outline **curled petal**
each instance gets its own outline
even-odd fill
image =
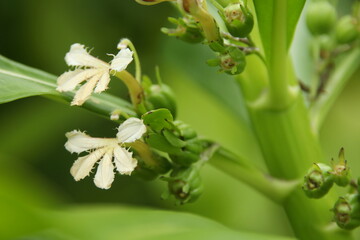
[[[78,43],[76,43],[71,46],[70,51],[66,54],[65,59],[66,63],[71,66],[80,66],[98,68],[109,68],[108,64],[92,56],[87,52],[84,46]]]
[[[97,169],[97,171],[94,178],[94,182],[97,187],[103,189],[108,189],[112,186],[111,185],[114,180],[115,173],[114,172],[114,166],[112,162],[112,151],[107,151],[101,160]]]
[[[105,91],[107,88],[110,81],[110,76],[108,72],[105,72],[100,78],[100,80],[98,82],[94,91],[95,93],[99,93]]]
[[[61,92],[68,91],[73,91],[76,87],[77,85],[86,80],[94,76],[95,75],[99,74],[99,70],[97,69],[88,69],[84,70],[80,69],[77,69],[77,70],[66,72],[60,76],[59,77],[57,82],[58,86],[56,90]],[[102,68],[100,71],[103,72]]]
[[[129,175],[130,175],[137,165],[137,160],[133,158],[132,157],[132,152],[130,152],[123,148],[119,146],[116,146],[114,149],[115,163],[117,170],[120,174]]]
[[[117,138],[120,143],[130,143],[135,141],[141,137],[146,131],[146,127],[143,122],[143,121],[137,118],[129,118],[120,125],[118,129]]]
[[[117,143],[117,140],[113,138],[94,138],[82,132],[75,130],[70,132],[66,133],[66,138],[67,136],[68,140],[65,145],[65,147],[69,152],[74,153],[79,153],[93,149],[99,148]]]
[[[102,75],[96,75],[91,78],[82,86],[80,88],[76,93],[72,102],[71,101],[71,105],[76,105],[80,106],[81,105],[89,98],[101,76]]]
[[[71,175],[73,176],[76,181],[78,181],[84,178],[89,175],[92,169],[95,164],[104,154],[106,150],[105,148],[101,148],[85,156],[81,157],[78,158],[74,163],[70,170]]]
[[[133,52],[128,48],[124,48],[126,49],[121,49],[117,55],[114,58],[111,63],[110,68],[116,71],[121,71],[125,69],[131,62],[133,59],[132,54],[133,56]]]

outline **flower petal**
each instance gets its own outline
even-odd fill
[[[120,143],[128,143],[133,142],[140,138],[146,131],[146,127],[143,122],[143,121],[137,118],[129,118],[120,125],[118,129],[117,138],[118,139]]]
[[[66,133],[66,138],[67,136],[68,140],[65,145],[65,147],[69,152],[74,153],[79,153],[93,149],[100,148],[105,146],[117,144],[117,140],[114,138],[94,138],[82,132],[75,130],[70,132]]]
[[[113,70],[120,71],[124,70],[131,62],[133,59],[132,54],[133,56],[133,52],[128,48],[124,48],[126,49],[121,49],[111,62],[110,68]]]
[[[85,156],[81,157],[80,157],[75,161],[70,170],[71,175],[73,176],[76,181],[78,181],[84,178],[89,175],[93,167],[98,160],[103,156],[106,151],[106,149],[105,148],[101,148]]]
[[[128,175],[130,175],[137,165],[137,160],[133,158],[132,157],[132,152],[127,151],[126,149],[121,147],[117,145],[114,149],[115,163],[117,171],[121,174]]]
[[[95,93],[99,93],[105,91],[107,88],[110,81],[110,76],[108,72],[105,72],[100,78],[100,80],[98,82],[94,91]]]
[[[68,71],[59,76],[57,80],[57,85],[60,86],[64,84],[66,82],[74,77],[79,73],[83,71],[82,69],[77,69],[73,71]]]
[[[108,189],[110,188],[115,176],[114,170],[114,166],[112,162],[112,150],[105,153],[98,166],[97,171],[94,178],[94,182],[97,187],[103,189]]]
[[[70,51],[66,54],[65,59],[66,63],[70,66],[81,66],[97,68],[109,68],[108,64],[92,56],[87,52],[84,46],[78,43],[76,43],[71,46]]]
[[[56,90],[60,92],[68,91],[72,91],[75,89],[77,85],[86,80],[102,72],[103,72],[103,70],[93,69],[87,69],[85,70],[80,69],[70,72],[66,72],[63,74],[58,78],[58,86]]]
[[[97,74],[92,77],[82,86],[80,88],[76,93],[72,102],[71,101],[71,105],[76,105],[80,106],[81,105],[89,98],[101,76],[102,75]]]

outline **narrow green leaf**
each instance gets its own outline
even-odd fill
[[[259,31],[261,36],[262,42],[267,59],[268,59],[271,54],[271,44],[272,39],[271,35],[274,33],[273,18],[275,10],[273,7],[274,3],[274,0],[253,0],[256,12]],[[287,18],[286,22],[287,44],[287,49],[290,46],[295,29],[302,10],[306,0],[289,0],[287,3]]]
[[[0,55],[0,103],[4,103],[27,97],[41,95],[45,95],[53,97],[57,99],[64,99],[68,102],[70,102],[74,96],[74,92],[71,92],[62,94],[56,91],[56,81],[57,77],[42,71],[29,67],[6,58]],[[120,112],[124,112],[130,115],[134,115],[135,113],[132,109],[131,104],[121,99],[105,93],[100,94],[93,94],[91,98],[83,105],[83,107],[107,117],[115,110],[119,110]]]
[[[181,239],[213,240],[217,239],[238,240],[289,240],[292,238],[276,237],[258,234],[240,232],[232,230],[216,222],[193,214],[167,211],[136,208],[128,208],[111,206],[105,207],[86,206],[88,207],[73,208],[53,214],[55,229],[59,229],[63,233],[76,239],[82,239],[93,240],[103,239],[110,240],[114,239],[141,240],[155,240],[170,239],[174,240]]]

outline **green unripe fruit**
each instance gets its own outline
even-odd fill
[[[357,20],[351,16],[343,16],[339,21],[336,26],[335,35],[336,35],[336,39],[338,43],[343,44],[350,43],[357,39],[359,35],[359,32],[357,24]]]
[[[337,16],[336,10],[329,2],[325,1],[314,1],[309,4],[306,15],[306,21],[309,31],[314,35],[318,35],[325,34],[329,33],[332,29],[336,22]]]
[[[359,226],[360,226],[360,209],[359,200],[360,202],[359,194],[355,193],[357,194],[349,194],[344,197],[340,197],[336,203],[333,209],[334,215],[334,219],[337,224],[339,227],[344,229],[351,230]]]
[[[254,21],[253,16],[249,10],[249,9],[244,6],[240,3],[235,3],[227,6],[224,10],[219,12],[221,17],[222,17],[228,30],[233,36],[238,37],[245,37],[249,35],[252,30],[254,25]]]
[[[325,164],[317,163],[312,166],[309,170],[307,174],[304,178],[304,182],[303,187],[302,187],[306,195],[310,198],[320,198],[327,194],[333,185],[334,181],[334,176],[329,172],[333,171],[331,167]]]
[[[198,199],[201,194],[203,189],[202,182],[198,169],[194,167],[190,168],[181,168],[173,170],[168,181],[168,187],[170,194],[174,196],[179,202],[181,204],[193,202]]]
[[[228,50],[227,54],[221,55],[220,58],[220,64],[221,70],[222,70],[228,74],[233,75],[239,74],[244,71],[246,64],[245,54],[239,49],[234,47],[230,47]]]
[[[346,160],[345,159],[344,148],[341,148],[339,152],[339,155],[338,160],[336,163],[333,159],[331,160],[332,164],[332,169],[331,173],[334,177],[334,182],[339,186],[343,187],[347,186],[350,182],[350,174],[348,165]]]
[[[152,85],[151,85],[148,91],[146,96],[146,100],[151,104],[153,109],[165,108],[169,110],[173,116],[174,117],[176,117],[177,106],[176,101],[174,94],[169,86],[168,86],[164,84],[157,85],[159,84],[154,84]]]

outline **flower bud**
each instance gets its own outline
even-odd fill
[[[169,36],[173,36],[178,38],[186,42],[191,43],[199,43],[203,41],[204,37],[202,32],[197,23],[192,18],[188,17],[184,18],[178,18],[180,19],[171,18],[167,19],[173,24],[177,25],[177,28],[171,29],[166,28],[162,28],[161,31]]]
[[[336,23],[337,15],[336,10],[332,5],[332,4],[325,0],[321,0],[323,1],[312,1],[308,6],[307,12],[306,15],[306,21],[309,31],[314,35],[318,35],[325,34],[329,33],[335,24]]]
[[[163,108],[168,109],[175,118],[176,114],[177,108],[176,100],[174,96],[174,94],[170,87],[162,83],[160,84],[154,84],[149,87],[149,88],[146,92],[146,99],[150,104],[152,109],[156,109]]]
[[[233,36],[238,37],[245,37],[249,35],[252,30],[254,25],[254,21],[253,16],[247,7],[246,7],[241,3],[235,3],[228,5],[223,11],[219,11],[220,16],[222,17],[228,30]]]
[[[187,124],[179,120],[175,120],[177,121],[174,121],[175,126],[177,127],[180,132],[180,137],[184,139],[185,140],[193,139],[193,138],[197,137],[197,135],[196,131]]]
[[[351,43],[352,42],[358,38],[359,34],[358,24],[356,19],[349,15],[341,18],[338,22],[336,26],[335,33],[336,39],[338,43],[343,44]]]
[[[351,230],[359,226],[360,226],[360,204],[359,206],[360,197],[358,193],[354,193],[352,194],[348,194],[344,197],[340,197],[335,204],[334,208],[333,209],[334,215],[334,219],[337,224],[339,227],[344,229]]]
[[[311,198],[320,198],[324,196],[331,188],[333,184],[334,180],[333,176],[330,172],[332,171],[331,167],[325,164],[320,163],[316,163],[310,168],[307,174],[304,179],[303,189],[306,195]]]
[[[180,153],[173,154],[169,154],[169,156],[173,162],[180,166],[182,166],[187,167],[196,162],[200,159],[200,158],[199,154],[194,153],[184,148]]]
[[[182,168],[174,169],[170,176],[166,181],[168,181],[168,188],[170,195],[174,196],[177,200],[177,202],[181,204],[193,202],[198,199],[202,192],[203,188],[202,181],[199,172],[198,168],[194,167],[189,168]]]

